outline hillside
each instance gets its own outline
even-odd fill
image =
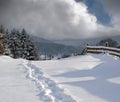
[[[70,46],[66,46],[61,44],[49,43],[39,42],[35,42],[35,44],[39,53],[41,54],[39,55],[43,54],[52,55],[62,55],[67,54],[68,55],[72,53],[79,52],[82,50],[79,48],[74,47]]]
[[[52,55],[62,55],[67,54],[68,55],[72,53],[79,52],[81,52],[82,49],[78,47],[69,46],[61,44],[59,44],[52,42],[52,41],[41,38],[34,36],[30,36],[33,38],[31,38],[34,42],[38,51],[38,52],[41,56],[42,54],[45,55],[43,54]]]
[[[119,58],[108,55],[103,54],[97,55],[93,55],[89,54],[91,55],[77,56],[59,60],[41,61],[29,61],[21,59],[13,59],[9,57],[4,56],[0,56],[0,70],[1,68],[0,75],[0,93],[1,91],[0,98],[0,102],[54,102],[119,102],[120,92],[120,62]]]
[[[33,62],[38,66],[36,67],[40,67],[43,72],[44,72],[62,88],[64,88],[65,93],[70,95],[78,102],[119,102],[120,92],[120,67],[120,60],[111,56],[102,54],[98,55],[90,55],[73,57],[62,60],[47,61],[39,62]]]

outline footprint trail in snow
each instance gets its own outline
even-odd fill
[[[44,102],[77,102],[70,96],[65,94],[63,89],[59,88],[54,81],[53,81],[46,77],[42,71],[41,72],[40,68],[39,68],[34,65],[30,63],[32,62],[26,61],[24,60],[22,63],[22,64],[27,71],[28,75],[27,73],[27,77],[31,79],[31,80],[35,82],[36,85],[39,90],[39,95],[38,95],[41,101]]]

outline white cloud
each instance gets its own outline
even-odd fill
[[[97,18],[93,15],[88,12],[87,7],[85,4],[81,3],[77,3],[73,0],[20,0],[11,0],[11,5],[5,9],[1,16],[0,14],[1,19],[0,20],[7,25],[10,26],[12,25],[17,28],[21,27],[22,29],[23,27],[25,28],[29,31],[38,36],[49,39],[62,39],[69,38],[76,39],[83,38],[100,36],[107,35],[111,35],[114,33],[119,33],[118,29],[115,28],[117,27],[107,27],[97,23]],[[2,18],[3,15],[3,20]]]
[[[120,28],[119,30],[120,24],[120,18],[119,20],[120,16],[120,0],[101,0],[105,8],[110,15],[111,15],[112,19],[111,23],[113,27],[111,28],[114,29],[114,33],[116,33],[120,34]]]

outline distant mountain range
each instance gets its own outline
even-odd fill
[[[44,54],[51,55],[61,55],[75,53],[75,52],[80,53],[88,43],[90,45],[95,45],[100,41],[107,38],[110,38],[118,42],[120,46],[120,36],[105,37],[97,38],[83,39],[79,39],[75,40],[73,39],[57,40],[52,41],[44,39],[39,37],[33,36],[31,36],[31,38],[34,42],[40,55],[43,55],[41,54],[46,55]]]
[[[62,55],[66,54],[64,55],[68,54],[66,55],[70,54],[75,53],[77,52],[77,53],[81,52],[81,48],[73,46],[61,44],[58,44],[52,41],[41,38],[35,36],[31,36],[31,38],[34,42],[40,55],[58,55],[56,56],[61,55]]]

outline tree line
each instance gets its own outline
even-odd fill
[[[1,25],[0,28],[0,50],[2,50],[1,53],[2,54],[10,56],[14,58],[23,58],[29,60],[38,60],[39,58],[39,56],[36,49],[35,45],[31,40],[29,35],[25,29],[20,30],[14,29],[13,29],[10,31]]]
[[[110,38],[106,38],[108,39],[104,39],[100,41],[100,42],[95,45],[100,46],[104,46],[111,47],[120,48],[120,46],[117,41],[114,40]]]

